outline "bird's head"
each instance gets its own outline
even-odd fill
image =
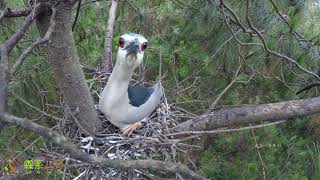
[[[146,38],[138,34],[132,33],[128,33],[126,34],[125,34],[120,37],[118,47],[119,45],[118,53],[118,57],[117,61],[119,61],[118,63],[127,65],[134,68],[141,64],[143,58],[144,52],[148,45]]]

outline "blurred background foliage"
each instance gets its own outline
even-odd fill
[[[235,78],[235,73],[240,61],[242,66],[236,80],[248,82],[235,83],[222,98],[217,106],[225,105],[258,104],[318,96],[317,88],[299,96],[295,95],[296,90],[307,84],[316,80],[281,59],[263,52],[261,48],[254,46],[240,46],[233,38],[224,21],[218,0],[172,0],[168,1],[156,0],[120,1],[117,11],[113,43],[113,59],[115,60],[119,36],[126,32],[135,32],[143,35],[149,40],[149,47],[145,55],[145,81],[150,82],[157,80],[160,58],[162,59],[162,72],[165,76],[164,83],[167,98],[172,106],[177,106],[195,114],[205,113],[221,91]],[[202,175],[212,179],[291,179],[320,179],[320,154],[319,150],[320,120],[319,114],[314,116],[295,119],[280,125],[260,129],[206,136],[191,143],[201,145],[203,149],[188,153]],[[319,72],[320,14],[320,2],[316,0],[285,0],[275,1],[280,12],[290,25],[288,25],[282,20],[268,0],[251,0],[249,15],[254,25],[262,32],[268,47],[295,60],[302,66],[314,72]],[[63,110],[59,107],[62,100],[52,76],[52,72],[42,48],[38,48],[30,55],[16,73],[10,85],[10,91],[39,109],[61,117]],[[110,1],[83,1],[74,31],[74,36],[80,60],[83,65],[87,79],[94,79],[92,69],[98,68],[101,60],[107,19]],[[9,127],[0,135],[0,158],[19,156],[22,160],[32,156],[43,145],[41,138],[19,128]],[[10,111],[19,116],[26,117],[51,127],[59,122],[53,122],[10,94],[9,103]],[[2,42],[9,38],[19,26],[22,17],[1,20],[0,41]],[[24,38],[11,54],[10,61],[11,65],[25,47],[39,36],[36,26],[32,26]],[[233,10],[245,26],[246,1],[242,0],[236,1],[226,0],[225,4]],[[242,42],[259,42],[258,38],[240,31],[239,27],[231,23],[231,27]],[[27,5],[21,0],[5,0],[0,3],[1,7],[21,8]],[[33,148],[26,149],[23,154],[18,155],[33,142]],[[181,160],[193,167],[186,158],[181,157]],[[91,91],[98,90],[96,84],[92,84]],[[260,147],[258,152],[256,146]]]

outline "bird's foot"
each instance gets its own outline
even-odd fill
[[[122,129],[121,130],[123,133],[123,135],[128,136],[130,136],[134,130],[138,129],[142,127],[142,123],[141,122],[137,122],[135,123],[130,125],[129,127]]]

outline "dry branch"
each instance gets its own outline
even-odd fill
[[[4,43],[9,53],[16,44],[20,41],[27,30],[28,28],[31,24],[36,16],[40,14],[44,11],[45,7],[45,5],[43,4],[38,4],[40,5],[35,5],[32,12],[30,13],[29,14],[25,19],[16,33],[12,36]]]
[[[102,60],[102,71],[106,73],[111,73],[112,71],[113,66],[112,61],[112,43],[113,33],[115,21],[116,12],[118,1],[116,0],[112,0],[111,2],[111,6],[109,10],[109,15],[108,19],[106,32],[104,46]]]
[[[31,12],[26,18],[25,20],[22,24],[20,29],[12,36],[5,42],[5,46],[7,47],[8,52],[10,52],[15,45],[20,41],[18,40],[21,40],[24,34],[33,21],[33,16]]]
[[[19,57],[16,62],[13,66],[10,72],[12,72],[9,74],[13,75],[21,64],[22,64],[27,55],[36,47],[47,42],[50,38],[54,28],[55,24],[54,17],[55,19],[56,12],[55,8],[52,8],[52,13],[50,21],[50,25],[47,31],[44,36],[45,37],[40,38],[36,41],[32,43],[29,47],[25,49]]]
[[[318,82],[314,83],[313,83],[309,85],[308,85],[297,92],[296,91],[296,95],[297,95],[303,92],[304,91],[306,91],[314,87],[320,86],[320,83]]]
[[[31,10],[31,8],[21,9],[14,9],[6,8],[2,11],[4,12],[4,17],[17,17],[28,16],[30,14]]]
[[[80,13],[81,4],[81,0],[79,0],[78,3],[76,14],[74,20],[72,27],[72,30],[73,32],[77,23],[78,18]]]
[[[8,71],[9,73],[8,64],[8,53],[7,49],[5,45],[0,45],[0,113],[2,113],[6,111],[7,106],[7,102],[8,84]],[[4,123],[0,121],[0,133],[4,127]]]
[[[17,95],[16,93],[12,92],[9,93],[12,94],[14,98],[15,98],[23,103],[29,107],[48,117],[57,121],[64,121],[64,119],[57,117],[51,114],[49,114],[32,105],[28,102],[22,98]]]
[[[218,103],[222,97],[233,85],[233,84],[237,82],[238,75],[240,71],[242,66],[241,64],[240,57],[239,60],[239,65],[236,71],[235,75],[233,79],[226,87],[217,97],[214,101],[210,106],[210,108],[214,108]]]
[[[64,136],[50,129],[32,122],[30,120],[14,116],[7,113],[0,113],[0,119],[3,121],[17,125],[18,125],[24,128],[32,131],[42,136],[47,138],[56,144],[60,146],[69,153],[70,157],[72,157],[79,160],[97,165],[101,167],[109,168],[132,169],[146,169],[158,171],[163,171],[173,173],[173,174],[178,173],[193,179],[205,179],[198,175],[189,169],[185,166],[181,164],[175,164],[170,162],[166,162],[153,160],[110,160],[105,158],[101,156],[90,155],[83,152],[74,144],[70,140]]]

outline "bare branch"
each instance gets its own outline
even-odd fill
[[[235,24],[236,24],[241,28],[242,32],[247,33],[251,33],[252,35],[252,31],[248,30],[244,27],[240,21],[238,16],[237,16],[233,10],[224,4],[223,0],[221,2],[226,9],[230,12],[232,16],[235,20]]]
[[[258,123],[264,121],[278,121],[284,119],[294,118],[306,116],[318,113],[320,113],[320,97],[316,97],[308,99],[287,101],[274,103],[255,105],[244,105],[232,107],[227,107],[218,109],[214,109],[209,112],[195,118],[182,123],[171,129],[171,130],[176,131],[191,131],[212,130],[223,127],[239,125],[243,124]]]
[[[43,12],[45,5],[46,4],[37,4],[39,5],[35,5],[31,14],[30,12],[29,14],[25,19],[16,33],[7,40],[4,44],[6,47],[8,51],[9,54],[10,52],[15,45],[20,41],[27,30],[28,28],[31,24],[36,16]]]
[[[78,18],[78,17],[80,13],[81,4],[81,0],[79,0],[78,3],[77,9],[74,21],[72,26],[72,30],[73,32],[76,25]]]
[[[47,31],[43,37],[38,39],[38,40],[32,43],[29,47],[25,49],[16,61],[16,62],[13,66],[10,73],[12,76],[23,62],[27,55],[36,47],[47,42],[50,38],[52,33],[55,26],[55,21],[56,9],[54,8],[52,8],[52,13],[50,21],[50,25]]]
[[[309,85],[308,85],[297,92],[296,91],[296,95],[297,95],[303,92],[304,91],[306,91],[314,87],[320,86],[320,83],[318,82],[314,83],[313,83]]]
[[[290,31],[291,31],[300,38],[304,40],[305,42],[312,41],[312,39],[308,40],[305,38],[300,34],[296,31],[293,30],[293,29],[286,18],[283,16],[276,5],[273,0],[269,0],[276,11],[277,13],[280,17],[287,25],[290,29]]]
[[[51,114],[49,114],[32,105],[24,99],[20,97],[16,94],[14,92],[10,92],[10,95],[11,93],[14,97],[15,98],[22,102],[23,103],[31,108],[36,110],[37,111],[48,117],[53,119],[57,121],[64,121],[64,119],[57,117]]]
[[[198,175],[189,169],[185,166],[181,164],[176,164],[169,162],[165,162],[153,160],[110,160],[105,158],[101,156],[90,155],[83,152],[74,144],[70,140],[64,136],[50,129],[32,122],[30,120],[14,116],[7,113],[0,113],[0,119],[3,121],[14,124],[18,125],[24,128],[32,131],[42,136],[47,138],[56,144],[60,146],[69,153],[70,156],[81,161],[91,163],[103,167],[108,168],[131,169],[140,169],[159,170],[172,173],[179,173],[185,176],[189,177],[193,179],[205,179]]]
[[[241,67],[241,63],[239,59],[239,65],[236,71],[235,75],[233,79],[226,87],[217,97],[214,101],[210,106],[210,109],[214,108],[218,103],[224,94],[232,87],[234,83],[236,83],[238,75],[242,66]]]
[[[21,40],[24,34],[27,30],[29,26],[30,26],[34,19],[33,20],[33,15],[31,12],[26,18],[22,24],[21,25],[19,30],[5,42],[5,44],[8,50],[9,53],[15,45],[20,41],[18,40]]]
[[[250,46],[252,45],[257,46],[261,48],[263,48],[263,45],[259,43],[245,43],[240,41],[237,37],[235,31],[234,33],[229,23],[228,24],[228,20],[226,14],[224,10],[226,7],[226,6],[223,1],[224,0],[220,0],[220,7],[224,18],[224,22],[225,21],[228,28],[232,34],[234,39],[236,40],[238,44],[245,46]]]
[[[13,9],[7,8],[3,10],[4,12],[4,17],[17,17],[28,16],[30,14],[31,10],[31,8],[21,9]]]
[[[284,18],[284,17],[280,12],[273,0],[269,0],[276,11],[277,13],[284,22],[288,25],[290,29],[292,28],[286,18]]]
[[[7,102],[8,84],[8,71],[9,73],[8,64],[8,51],[5,45],[0,44],[0,113],[2,113],[6,111],[7,106]],[[0,121],[0,133],[4,126],[4,123]]]
[[[112,61],[112,42],[114,26],[115,22],[115,18],[118,1],[116,0],[112,0],[111,2],[111,6],[109,10],[109,15],[107,24],[107,28],[106,32],[105,41],[102,59],[102,68],[103,72],[111,73],[112,71],[113,66]]]

